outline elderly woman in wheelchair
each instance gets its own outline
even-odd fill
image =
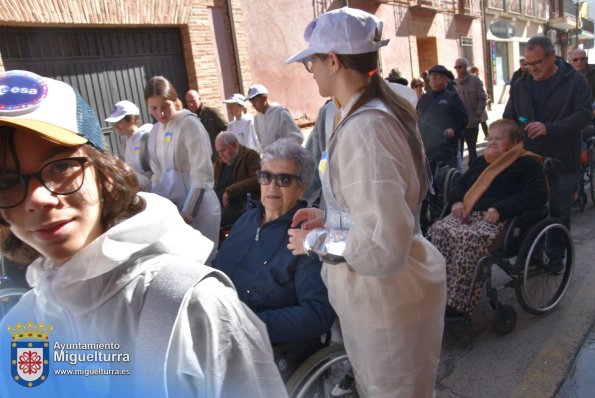
[[[483,156],[479,157],[463,175],[454,182],[448,193],[448,200],[452,212],[446,217],[432,225],[428,232],[430,239],[446,258],[447,270],[447,298],[446,317],[473,313],[481,296],[481,284],[473,285],[473,278],[478,261],[485,256],[497,245],[499,236],[509,220],[529,210],[543,208],[547,200],[547,187],[540,157],[523,149],[521,130],[517,124],[508,120],[499,120],[490,125],[487,148]],[[466,300],[472,294],[470,303]]]
[[[329,302],[327,290],[321,278],[321,263],[319,259],[305,255],[293,256],[288,247],[288,232],[293,216],[298,209],[306,207],[306,203],[300,200],[305,190],[313,178],[315,168],[313,158],[302,146],[284,138],[265,148],[261,163],[261,170],[256,173],[261,190],[261,203],[256,207],[245,212],[235,223],[213,262],[213,266],[225,272],[236,286],[240,299],[252,309],[266,325],[272,345],[285,344],[284,350],[291,351],[291,356],[306,356],[320,346],[321,335],[328,332],[336,316]],[[295,358],[298,363],[304,358]]]

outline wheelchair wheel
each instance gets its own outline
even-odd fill
[[[548,312],[558,304],[567,290],[573,272],[574,246],[570,234],[567,228],[554,219],[545,219],[533,226],[527,233],[521,245],[517,258],[517,266],[522,273],[515,283],[515,293],[521,307],[527,312],[538,315]],[[555,240],[559,249],[554,251],[550,248]],[[558,256],[557,261],[552,260],[552,255]]]
[[[2,319],[6,314],[20,299],[28,290],[23,288],[5,288],[0,290],[0,319]]]
[[[334,385],[341,381],[350,365],[343,345],[335,344],[326,347],[317,352],[307,359],[294,373],[289,379],[286,386],[290,398],[325,398],[329,396]]]
[[[587,172],[588,174],[588,181],[590,192],[592,203],[595,204],[595,190],[594,183],[593,179],[594,179],[593,175],[595,170],[595,164],[592,163],[589,168]]]

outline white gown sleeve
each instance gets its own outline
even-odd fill
[[[283,134],[281,138],[289,138],[296,141],[297,143],[301,145],[303,141],[303,134],[299,128],[296,124],[288,110],[282,108],[282,112],[280,112],[280,116],[282,120],[281,124],[283,127]]]
[[[212,189],[214,183],[213,168],[211,160],[212,152],[210,139],[204,127],[197,118],[190,116],[185,116],[181,126],[182,133],[179,135],[180,141],[176,147],[176,159],[175,157],[176,168],[183,170],[188,170],[190,177],[190,191],[194,188],[207,189]]]

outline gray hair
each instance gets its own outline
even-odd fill
[[[261,161],[261,168],[267,161],[280,160],[288,160],[293,162],[297,169],[297,174],[301,180],[301,184],[304,189],[308,187],[313,180],[315,171],[315,164],[312,156],[308,151],[295,141],[285,138],[276,141],[265,148],[263,154]]]
[[[459,61],[461,61],[465,66],[466,67],[470,66],[469,65],[469,63],[467,59],[465,58],[459,58],[454,62]]]
[[[550,39],[546,36],[535,36],[528,41],[526,45],[526,49],[533,50],[537,47],[543,48],[546,54],[554,53],[555,51],[553,44]]]
[[[225,131],[222,131],[216,136],[215,141],[220,140],[222,140],[225,145],[228,145],[239,144],[239,142],[236,135],[233,133]]]

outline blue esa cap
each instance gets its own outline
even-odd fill
[[[22,128],[38,134],[43,138],[51,142],[66,146],[76,146],[88,143],[99,149],[104,149],[103,136],[98,120],[93,110],[82,98],[79,93],[66,83],[43,77],[28,71],[13,70],[0,73],[0,125]]]

